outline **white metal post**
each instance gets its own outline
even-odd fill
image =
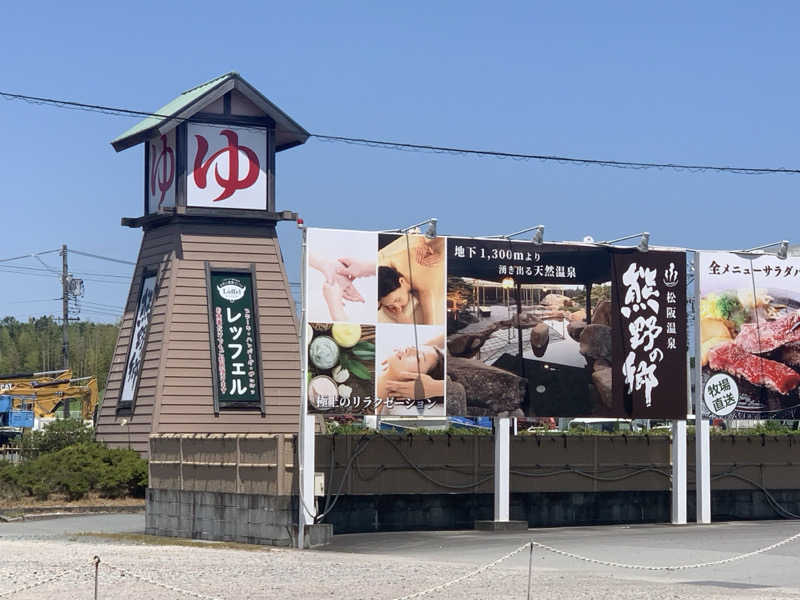
[[[695,354],[693,379],[695,392],[695,450],[696,524],[711,524],[710,437],[710,424],[705,417],[705,406],[703,398],[701,352],[701,342],[699,320],[699,303],[700,299],[699,278],[700,271],[699,266],[700,252],[694,252],[694,290]]]
[[[671,443],[672,465],[672,503],[671,520],[673,524],[687,524],[687,456],[686,433],[686,420],[672,420],[672,439]]]
[[[696,449],[695,461],[696,465],[696,523],[701,524],[711,524],[711,496],[710,473],[710,424],[707,419],[701,418],[702,408],[698,408],[700,414],[696,415],[695,441]]]
[[[496,417],[495,422],[494,469],[494,521],[508,521],[510,510],[510,437],[509,432],[511,420],[507,417]]]
[[[315,436],[315,415],[308,415],[307,398],[307,338],[306,275],[307,262],[306,243],[306,228],[302,227],[301,285],[300,293],[301,301],[300,338],[301,390],[299,413],[298,458],[298,524],[297,547],[302,549],[304,545],[305,526],[313,523],[315,515],[311,511],[315,511],[314,504]]]
[[[315,415],[304,415],[302,443],[302,453],[300,469],[300,484],[302,488],[300,498],[301,502],[300,511],[301,522],[298,537],[298,544],[302,544],[305,531],[305,526],[313,524],[316,514],[314,490],[315,456]]]

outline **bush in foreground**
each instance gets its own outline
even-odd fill
[[[93,490],[104,497],[121,497],[126,496],[143,497],[147,484],[147,463],[133,450],[108,448],[93,442],[84,442],[65,447],[55,452],[42,454],[37,458],[17,465],[4,467],[0,472],[0,482],[16,488],[24,494],[45,501],[53,492],[62,494],[70,501],[79,500]]]
[[[26,431],[22,437],[20,445],[23,451],[37,451],[41,453],[47,453],[56,452],[72,445],[93,442],[93,429],[85,424],[81,419],[57,419],[47,424],[43,429],[32,431]]]

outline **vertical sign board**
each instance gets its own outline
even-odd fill
[[[615,253],[612,258],[614,281],[612,288],[612,304],[615,309],[612,341],[615,351],[614,400],[623,403],[625,414],[635,414],[640,418],[658,417],[663,405],[673,399],[680,403],[684,403],[687,386],[686,353],[688,346],[686,312],[686,252],[652,252]]]
[[[131,406],[135,399],[138,388],[153,303],[155,298],[156,281],[157,277],[156,273],[143,274],[142,282],[128,355],[123,379],[123,383],[118,406]]]
[[[145,182],[146,198],[145,214],[151,214],[156,213],[165,208],[175,208],[177,166],[176,139],[176,130],[174,129],[167,133],[152,138],[145,144],[146,158],[146,178]]]
[[[259,370],[257,314],[255,310],[254,284],[255,278],[252,271],[218,270],[207,268],[210,336],[213,374],[215,411],[221,408],[258,408],[264,410]]]
[[[681,419],[686,417],[686,252],[655,249],[648,251],[583,244],[541,244],[507,240],[424,236],[352,231],[308,229],[304,300],[308,323],[308,412],[399,416],[580,416]]]
[[[267,210],[267,172],[268,168],[267,153],[268,136],[265,128],[224,126],[207,124],[187,123],[188,158],[186,187],[187,191],[187,207]]]
[[[702,395],[705,412],[713,416],[737,419],[800,419],[800,259],[793,257],[780,259],[773,255],[741,254],[726,252],[700,252],[698,258],[700,350],[702,374]]]

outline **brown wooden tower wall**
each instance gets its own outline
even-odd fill
[[[146,226],[97,423],[97,438],[111,446],[133,448],[145,456],[148,451],[148,437],[153,433],[297,433],[299,417],[300,369],[298,321],[280,250],[274,221],[241,222],[232,219],[224,223],[188,217],[174,217],[158,226]],[[206,274],[206,261],[215,269],[248,269],[254,264],[261,382],[265,410],[220,408],[216,415],[214,407]],[[119,407],[123,375],[131,342],[143,274],[157,272],[157,281],[137,394],[130,408]]]

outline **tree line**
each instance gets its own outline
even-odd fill
[[[32,318],[27,322],[21,322],[13,317],[6,317],[0,320],[0,375],[56,370],[63,367],[62,344],[62,332],[61,325],[49,315],[38,318]],[[99,390],[104,390],[108,373],[118,334],[118,325],[80,321],[68,325],[69,352],[69,364],[75,377],[96,376]]]

